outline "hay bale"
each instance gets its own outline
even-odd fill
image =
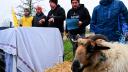
[[[56,65],[51,68],[46,69],[45,72],[72,72],[71,69],[71,62],[67,62],[66,60],[66,62],[59,64]]]

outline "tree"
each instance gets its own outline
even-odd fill
[[[31,15],[35,14],[35,9],[34,11],[35,7],[34,9],[34,4],[39,2],[43,0],[20,0],[21,2],[20,6],[19,4],[17,8],[19,12],[16,14],[21,17],[22,15],[23,17],[24,9],[25,8],[29,8],[30,12]]]

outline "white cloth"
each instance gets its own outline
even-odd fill
[[[25,72],[44,72],[44,68],[45,69],[54,65],[57,63],[62,62],[63,60],[63,44],[62,40],[61,35],[58,29],[54,28],[38,28],[34,27],[36,28],[21,28],[5,30],[2,32],[6,32],[5,33],[1,33],[0,35],[6,33],[5,37],[6,36],[8,36],[13,34],[14,33],[10,33],[10,32],[14,32],[15,36],[14,34],[14,37],[11,36],[10,38],[15,38],[14,43],[13,45],[17,47],[14,48],[16,48],[16,52],[14,51],[16,53],[11,52],[9,52],[13,54],[18,53],[16,54],[17,56],[17,67],[20,71]],[[10,40],[9,37],[8,37],[7,41]],[[4,38],[0,38],[0,40],[5,38],[3,37]],[[5,48],[0,48],[3,49]],[[3,50],[6,51],[8,50]],[[6,42],[8,43],[10,42]],[[11,34],[8,34],[9,33]],[[13,49],[12,50],[13,52]]]
[[[15,31],[16,33],[15,28],[9,28],[11,29],[0,30],[0,49],[1,49],[10,54],[15,55],[16,55],[16,35]]]

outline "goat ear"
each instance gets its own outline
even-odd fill
[[[110,47],[105,46],[101,43],[106,42],[106,41],[102,39],[98,39],[95,41],[96,45],[95,47],[97,47],[94,49],[99,50],[103,50],[110,49]]]

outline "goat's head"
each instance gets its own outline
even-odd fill
[[[79,63],[84,65],[87,66],[91,64],[92,63],[91,59],[99,52],[99,54],[101,50],[110,49],[109,47],[106,47],[101,44],[102,42],[107,41],[109,40],[104,36],[102,35],[97,34],[99,35],[90,36],[83,39],[82,38],[78,39],[78,47],[76,51],[74,62],[77,60],[78,62],[79,60]]]

